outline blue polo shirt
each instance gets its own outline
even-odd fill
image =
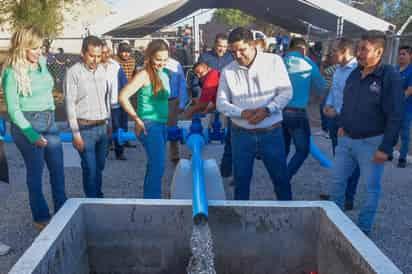
[[[405,91],[410,87],[412,87],[412,64],[410,64],[402,71],[400,71],[400,69],[399,65],[395,67],[398,72],[400,72],[402,83],[403,90]],[[409,113],[412,113],[412,96],[407,96],[409,97],[406,97],[405,111]]]
[[[339,126],[344,129],[348,136],[354,139],[363,139],[383,134],[383,139],[378,149],[391,156],[393,147],[397,142],[399,132],[403,118],[404,112],[404,93],[402,87],[402,82],[399,74],[393,66],[389,65],[380,64],[374,71],[363,79],[361,77],[361,67],[359,66],[348,76],[344,90],[343,105],[341,113],[339,117]]]
[[[305,109],[308,103],[310,95],[312,89],[318,93],[322,94],[326,89],[326,80],[322,77],[318,67],[314,62],[297,51],[293,51],[286,54],[284,58],[284,62],[290,78],[292,84],[293,90],[293,97],[289,102],[287,106],[289,107],[300,108]]]

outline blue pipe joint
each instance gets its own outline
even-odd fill
[[[185,129],[177,127],[178,126],[169,126],[167,130],[167,137],[168,141],[180,141],[180,142],[182,145],[185,141],[186,137],[186,133]]]
[[[125,131],[121,128],[119,128],[116,133],[114,133],[112,134],[112,138],[117,141],[119,145],[123,145],[128,142],[131,141],[136,141],[137,139],[137,138],[134,132]]]
[[[332,166],[332,161],[327,158],[316,145],[313,141],[313,139],[311,136],[310,141],[310,152],[312,156],[313,157],[319,162],[321,166],[327,168],[331,168]]]
[[[205,143],[204,137],[200,134],[193,134],[188,137],[187,144],[192,152],[192,178],[193,182],[192,199],[192,212],[194,221],[197,222],[208,218],[208,203],[206,193],[205,183],[204,176],[204,170],[202,156],[202,150]]]
[[[227,131],[223,128],[222,129],[222,124],[219,117],[219,113],[217,112],[215,112],[214,120],[213,121],[212,126],[213,127],[208,129],[208,141],[219,141],[223,144],[225,140],[226,134]]]
[[[5,120],[1,118],[0,119],[0,136],[5,136],[7,131],[6,124]]]

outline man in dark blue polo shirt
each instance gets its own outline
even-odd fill
[[[348,76],[344,90],[343,105],[339,119],[338,142],[334,167],[332,171],[331,186],[331,197],[341,208],[343,206],[347,181],[358,163],[361,173],[361,178],[366,187],[366,195],[361,203],[358,224],[361,230],[367,234],[371,232],[374,219],[377,210],[381,189],[380,183],[384,168],[384,163],[392,153],[393,147],[396,144],[404,113],[404,99],[400,75],[395,70],[393,66],[382,64],[382,58],[385,47],[385,37],[383,33],[376,31],[369,31],[362,36],[358,47],[357,58],[359,66]]]

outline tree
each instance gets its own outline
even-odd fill
[[[239,10],[235,9],[218,9],[214,12],[212,21],[213,20],[214,20],[219,23],[228,25],[232,28],[239,27],[244,27],[248,26],[253,23],[256,19],[254,17],[250,16]]]
[[[256,28],[262,31],[268,35],[272,35],[282,30],[281,28],[249,15],[241,10],[233,9],[217,9],[213,15],[212,21],[223,24],[227,25],[231,28],[240,27],[251,27]]]
[[[399,29],[402,25],[412,13],[412,0],[361,0],[359,1],[349,1],[349,5],[350,4],[355,7],[366,12],[395,24]],[[412,26],[409,26],[408,30],[412,30]],[[348,2],[348,1],[340,0],[344,2]]]
[[[86,0],[0,0],[0,25],[8,24],[13,31],[27,25],[33,25],[40,29],[47,37],[55,37],[63,31],[63,15],[64,11],[69,10],[75,5],[88,1]]]

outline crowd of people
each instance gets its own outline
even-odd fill
[[[111,133],[120,129],[127,131],[129,118],[135,124],[134,131],[147,156],[143,198],[161,199],[161,188],[167,155],[172,162],[180,160],[178,142],[170,142],[167,154],[167,127],[176,125],[180,113],[188,119],[196,113],[219,113],[226,117],[227,133],[220,166],[221,177],[233,176],[235,200],[249,200],[254,161],[261,159],[272,181],[277,200],[293,200],[292,181],[310,152],[311,132],[307,109],[312,92],[325,98],[322,112],[328,120],[328,128],[335,162],[319,198],[333,200],[345,210],[352,210],[358,184],[361,178],[366,189],[365,196],[360,203],[358,226],[368,235],[371,231],[378,206],[381,189],[380,183],[384,168],[384,162],[392,158],[393,149],[401,132],[401,149],[398,167],[405,167],[409,141],[409,126],[412,119],[412,80],[412,48],[404,45],[400,50],[398,67],[384,64],[385,35],[377,31],[365,31],[358,44],[347,38],[339,38],[334,42],[328,57],[328,67],[320,68],[315,59],[310,57],[310,47],[304,38],[292,38],[283,56],[267,52],[263,41],[254,41],[252,33],[247,29],[240,27],[231,31],[229,35],[217,34],[213,50],[203,53],[192,69],[195,77],[187,84],[181,63],[170,57],[169,42],[160,39],[151,41],[145,50],[143,67],[136,68],[135,60],[130,57],[131,47],[126,43],[119,43],[116,57],[112,55],[111,48],[98,37],[88,36],[83,41],[80,61],[67,70],[63,86],[68,123],[73,134],[73,145],[80,155],[84,192],[87,198],[104,198],[102,175],[111,141]],[[33,27],[26,27],[14,34],[2,79],[12,134],[25,163],[30,205],[35,226],[41,230],[52,217],[42,191],[42,173],[45,162],[49,171],[55,212],[66,202],[62,146],[54,119],[53,80],[47,69],[47,62],[41,52],[43,35]],[[115,140],[113,145],[117,161],[127,160],[124,153],[125,147]],[[295,148],[293,156],[289,157],[292,143]]]

